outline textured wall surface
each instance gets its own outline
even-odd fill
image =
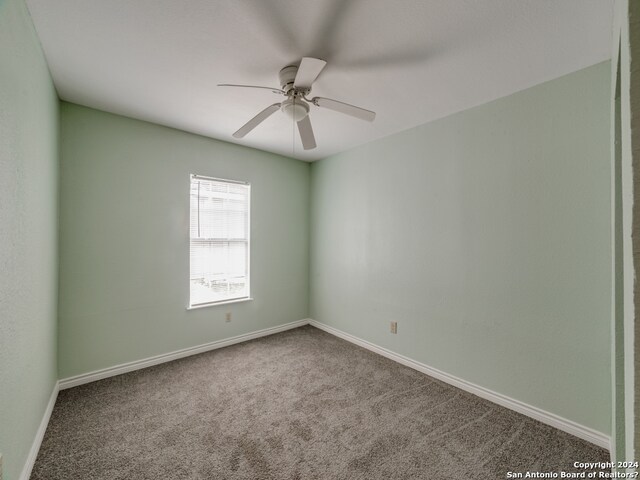
[[[63,102],[61,109],[61,172],[59,352],[60,379],[305,318],[308,314],[309,164],[302,162]],[[190,173],[251,182],[251,301],[187,311],[189,288],[189,177]],[[232,323],[225,323],[224,313],[232,312]]]
[[[608,61],[490,103],[357,148],[312,164],[312,197],[310,317],[441,370],[610,435],[611,396],[610,373],[611,244],[609,120],[610,69]],[[389,334],[390,320],[398,321],[398,335]]]
[[[22,470],[57,377],[56,366],[57,240],[58,101],[27,10],[22,0],[0,0],[0,451],[3,455],[5,479],[16,480]]]
[[[640,406],[639,400],[640,356],[637,352],[640,345],[640,328],[637,321],[638,311],[640,307],[640,287],[636,279],[640,263],[640,211],[637,206],[640,181],[639,165],[640,153],[640,55],[640,2],[627,0],[616,0],[612,40],[613,62],[611,70],[612,88],[611,93],[613,118],[611,151],[614,159],[614,169],[620,172],[615,177],[615,262],[614,307],[615,321],[613,330],[615,335],[612,368],[615,381],[613,385],[613,412],[615,433],[612,437],[612,454],[617,461],[635,461],[638,457],[637,449],[640,444]]]
[[[631,160],[633,165],[634,201],[633,224],[633,236],[634,240],[633,251],[635,272],[640,272],[640,2],[634,1],[629,1],[629,18],[628,22],[629,44],[629,124],[624,126],[630,134],[630,142]],[[635,315],[634,330],[634,386],[634,418],[635,422],[634,429],[633,455],[629,455],[629,459],[638,459],[640,454],[640,322],[638,318],[640,310],[640,284],[636,279],[634,290]]]

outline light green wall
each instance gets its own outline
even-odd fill
[[[620,69],[620,58],[617,54],[612,62],[612,67],[615,71],[612,80],[612,129],[611,133],[612,155],[612,248],[613,252],[612,275],[612,379],[612,458],[618,461],[625,461],[625,405],[624,388],[625,383],[624,368],[625,355],[624,350],[624,275],[625,271],[623,249],[624,242],[623,205],[623,179],[621,149],[621,97],[619,73]]]
[[[312,318],[466,380],[610,435],[611,410],[610,359],[611,283],[609,107],[610,82],[609,61],[466,111],[368,144],[312,164],[311,210],[311,314]],[[398,320],[398,335],[389,334],[390,320]]]
[[[296,160],[62,102],[61,111],[61,173],[59,351],[59,375],[63,378],[306,318],[308,314],[308,293],[309,165]],[[254,301],[187,311],[189,259],[188,228],[190,173],[252,182],[251,240],[251,291]],[[224,313],[232,312],[232,323],[224,323]]]
[[[4,457],[4,479],[17,480],[24,465],[57,378],[56,362],[57,244],[58,102],[28,11],[22,0],[0,0],[0,452]]]

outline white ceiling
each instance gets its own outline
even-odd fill
[[[613,0],[123,0],[27,0],[57,91],[63,100],[309,161],[318,159],[523,89],[610,58]],[[378,112],[374,124],[312,106],[311,118],[318,148],[304,152],[292,122],[279,111],[240,141],[230,135],[264,107],[283,99],[268,91],[215,87],[219,83],[238,83],[279,87],[278,70],[300,60],[305,55],[324,59],[329,63],[316,82],[311,95],[330,97]]]

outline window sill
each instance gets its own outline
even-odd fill
[[[210,307],[221,305],[225,305],[245,302],[254,300],[250,297],[245,298],[235,299],[232,300],[216,302],[186,307],[186,310],[192,310]]]

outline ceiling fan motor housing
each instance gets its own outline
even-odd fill
[[[279,74],[280,84],[282,89],[287,95],[294,90],[294,84],[298,68],[297,66],[287,66],[280,70]]]

